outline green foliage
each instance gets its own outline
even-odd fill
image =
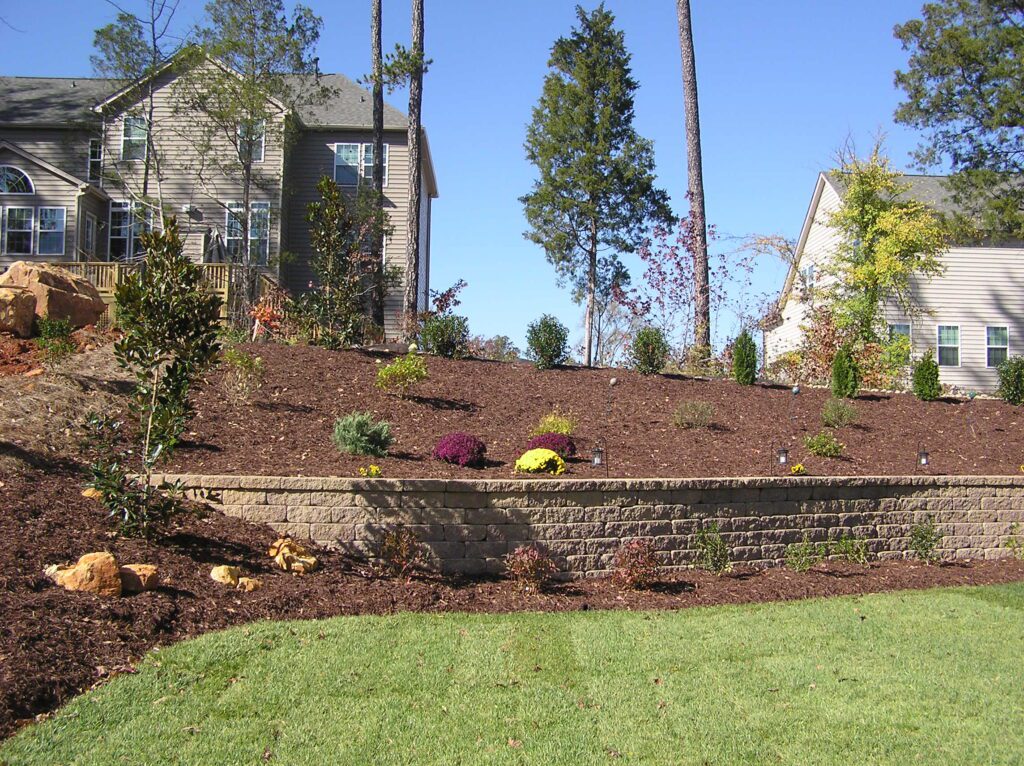
[[[714,420],[715,414],[714,406],[706,401],[693,401],[685,401],[680,404],[673,415],[673,424],[677,427],[684,429],[710,428]]]
[[[198,378],[215,360],[219,351],[218,335],[220,299],[204,288],[201,269],[183,254],[183,246],[175,219],[166,220],[164,230],[141,234],[141,239],[146,252],[144,268],[129,274],[116,289],[115,296],[118,321],[123,336],[114,344],[114,355],[119,365],[135,378],[135,389],[132,404],[142,435],[141,459],[147,476],[160,457],[167,457],[174,449],[192,412],[189,396],[191,388]]]
[[[896,82],[907,98],[896,111],[895,120],[923,132],[926,140],[916,156],[923,166],[951,166],[953,173],[949,185],[958,204],[963,207],[966,227],[1024,237],[1024,187],[1018,181],[1024,169],[1024,127],[1019,106],[1020,93],[1024,91],[1024,6],[1013,0],[937,0],[924,5],[922,17],[897,26],[894,32],[910,55],[906,70],[896,72]]]
[[[812,454],[819,457],[834,458],[840,457],[846,446],[840,442],[830,433],[826,431],[822,431],[815,435],[804,438],[804,447]]]
[[[660,329],[652,327],[645,327],[638,330],[634,336],[630,349],[630,357],[632,365],[636,371],[643,375],[647,375],[660,373],[665,366],[668,360],[670,349],[664,334]]]
[[[748,330],[744,329],[735,340],[733,347],[733,378],[742,385],[751,385],[756,381],[758,363],[756,343]]]
[[[1006,359],[997,367],[999,382],[998,395],[1005,401],[1013,405],[1018,406],[1024,403],[1024,356],[1014,356]]]
[[[653,143],[639,136],[633,127],[634,94],[638,86],[630,72],[630,59],[622,33],[614,28],[614,16],[601,5],[590,14],[577,6],[578,26],[553,44],[541,96],[528,129],[525,144],[527,158],[539,172],[531,191],[521,198],[529,226],[526,238],[542,247],[561,281],[570,283],[575,300],[585,301],[592,318],[598,294],[606,294],[623,270],[618,254],[633,252],[644,242],[650,222],[672,223],[667,193],[655,187]],[[590,348],[585,353],[589,365]]]
[[[914,363],[912,375],[912,391],[917,398],[923,401],[932,401],[938,399],[942,394],[942,388],[939,377],[939,367],[930,348],[918,362]]]
[[[938,256],[947,249],[950,238],[949,229],[926,204],[906,197],[909,187],[882,154],[881,145],[876,145],[867,159],[861,159],[848,152],[840,157],[840,167],[833,173],[843,189],[842,204],[829,216],[828,223],[841,237],[830,269],[836,278],[836,286],[826,294],[840,327],[848,329],[859,342],[877,342],[881,308],[884,301],[892,299],[909,314],[914,308],[908,291],[913,275],[935,275],[943,272]]]
[[[433,315],[427,318],[422,327],[421,336],[425,350],[432,354],[451,359],[457,359],[465,357],[468,353],[469,347],[469,334],[468,321],[465,317],[448,313]]]
[[[713,523],[697,532],[694,543],[697,553],[697,566],[701,568],[719,575],[731,570],[730,550],[722,536],[717,523]]]
[[[567,436],[571,436],[579,424],[576,419],[572,414],[560,412],[556,410],[543,416],[536,427],[531,431],[531,436],[536,436],[549,433],[561,434]]]
[[[929,564],[935,564],[938,560],[936,549],[942,537],[931,517],[926,517],[925,521],[913,525],[910,530],[909,547],[917,559]]]
[[[1010,526],[1009,535],[1005,543],[1005,547],[1010,550],[1014,558],[1018,560],[1024,561],[1024,538],[1021,537],[1019,524],[1015,522]]]
[[[844,346],[837,351],[832,363],[831,386],[832,395],[837,398],[855,398],[860,387],[860,370],[849,348]]]
[[[487,338],[481,336],[475,336],[469,340],[469,353],[478,358],[504,362],[513,362],[519,359],[520,351],[507,335],[499,335]]]
[[[370,412],[355,412],[337,419],[335,423],[332,438],[339,451],[355,455],[385,456],[393,440],[388,422],[375,420]]]
[[[558,319],[551,315],[545,313],[540,319],[528,325],[527,332],[528,357],[533,361],[538,369],[548,369],[564,363],[568,357],[568,330]]]
[[[821,414],[821,418],[823,425],[833,428],[839,428],[851,425],[856,422],[857,416],[855,407],[850,403],[844,400],[836,398],[831,398],[824,404]]]
[[[265,373],[265,366],[262,357],[247,352],[241,349],[232,347],[224,350],[221,355],[221,361],[225,369],[222,384],[223,389],[229,398],[238,403],[245,403],[262,387]]]
[[[788,544],[785,551],[785,563],[787,567],[797,572],[805,572],[823,561],[827,555],[827,547],[821,544],[813,543],[805,531],[801,542]]]
[[[844,534],[836,540],[830,541],[829,550],[831,555],[855,563],[864,565],[868,563],[869,557],[869,552],[867,540],[851,535]]]
[[[380,389],[390,393],[397,391],[401,398],[405,397],[410,387],[415,384],[427,379],[428,372],[423,359],[411,352],[387,365],[378,368],[376,378],[376,386]]]
[[[71,337],[72,329],[70,322],[65,319],[52,319],[48,317],[40,317],[36,320],[37,324],[38,337],[36,344],[43,353],[44,361],[51,365],[58,363],[75,353],[76,347]]]

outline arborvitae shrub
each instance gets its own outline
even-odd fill
[[[755,342],[749,332],[745,328],[736,339],[733,348],[733,375],[735,380],[742,385],[751,385],[755,382],[757,373],[757,350]]]
[[[932,401],[941,397],[942,389],[939,379],[939,368],[930,348],[919,361],[914,364],[912,379],[912,391],[917,398],[924,401]]]
[[[633,339],[630,349],[630,360],[635,370],[644,375],[648,375],[660,373],[667,363],[670,349],[664,334],[660,329],[652,327],[644,327],[637,331]]]
[[[848,347],[842,347],[837,352],[834,358],[832,366],[831,388],[833,396],[840,398],[855,398],[860,386],[860,376],[858,367]]]

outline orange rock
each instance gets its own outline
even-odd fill
[[[212,568],[210,576],[214,581],[229,585],[233,587],[238,584],[240,571],[238,567],[227,565],[220,565]]]
[[[237,584],[237,588],[246,592],[251,592],[259,589],[262,587],[262,583],[258,578],[240,577]]]
[[[158,570],[155,565],[145,564],[128,564],[120,567],[120,574],[122,586],[122,593],[132,594],[156,589],[159,585]]]
[[[50,568],[48,572],[58,585],[70,591],[90,592],[100,596],[116,597],[121,595],[122,585],[119,567],[113,555],[106,552],[97,552],[84,555],[73,566],[54,569]]]
[[[99,500],[102,499],[103,495],[101,491],[93,487],[89,487],[82,491],[81,495],[86,498]]]
[[[94,324],[103,314],[106,308],[98,291],[90,282],[56,265],[16,261],[0,276],[0,287],[23,287],[35,297],[35,316],[57,319],[66,319],[76,328]]]
[[[277,540],[270,546],[268,553],[282,570],[291,572],[295,574],[304,574],[314,571],[318,565],[317,559],[302,546],[290,538],[282,537]]]

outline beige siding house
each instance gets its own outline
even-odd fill
[[[940,276],[913,277],[909,296],[914,310],[909,314],[893,302],[882,307],[889,332],[909,335],[915,360],[930,349],[938,360],[942,383],[959,389],[991,392],[998,386],[996,367],[1005,357],[1024,354],[1024,244],[1017,241],[994,245],[953,247],[939,258],[944,270]],[[829,214],[841,204],[842,186],[823,172],[818,178],[774,319],[765,325],[764,344],[766,365],[801,346],[811,310],[832,281],[827,268],[839,242],[838,234],[828,225]],[[906,176],[904,180],[911,185],[907,194],[943,212],[951,212],[952,204],[943,188],[941,176]]]
[[[137,84],[127,87],[110,80],[0,77],[0,266],[18,259],[59,260],[131,260],[140,256],[138,235],[153,224],[153,213],[142,200],[160,200],[164,214],[177,216],[188,255],[198,262],[226,262],[237,258],[241,242],[238,216],[242,206],[241,164],[231,138],[207,129],[183,105],[178,90],[180,74],[171,62],[154,76],[152,122]],[[328,74],[319,79],[332,93],[327,102],[287,109],[273,102],[256,154],[250,197],[254,256],[265,272],[294,293],[307,289],[313,278],[309,264],[312,253],[305,215],[321,176],[331,177],[345,190],[369,182],[372,166],[372,106],[369,93],[342,75]],[[385,106],[385,201],[393,233],[384,246],[386,264],[404,265],[409,181],[405,114]],[[436,178],[424,134],[420,274],[421,307],[425,308],[429,287],[431,201],[437,197]],[[402,284],[386,296],[386,336],[395,337],[401,332]],[[154,150],[147,169],[148,135]]]

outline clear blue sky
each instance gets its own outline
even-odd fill
[[[805,214],[817,172],[830,166],[834,150],[850,135],[864,148],[879,130],[886,132],[888,150],[898,167],[908,168],[917,136],[891,122],[899,96],[893,85],[893,71],[905,63],[905,54],[892,36],[893,25],[919,15],[922,0],[774,0],[691,0],[693,7],[708,219],[724,234],[779,233],[795,238]],[[432,287],[442,289],[461,277],[469,283],[461,310],[468,315],[473,333],[510,335],[521,346],[527,322],[546,312],[557,314],[578,338],[581,311],[555,283],[554,273],[540,249],[522,238],[525,223],[518,197],[529,190],[534,173],[522,150],[525,127],[540,93],[550,45],[573,27],[575,3],[567,0],[426,0],[426,49],[434,62],[425,80],[423,108],[441,193],[434,207],[432,241]],[[670,0],[608,0],[633,56],[633,72],[640,85],[636,100],[636,128],[654,142],[659,182],[670,194],[677,212],[683,212],[686,179],[680,65],[674,1]],[[11,28],[0,25],[0,73],[8,75],[89,76],[93,28],[112,19],[116,11],[103,0],[36,0],[30,3],[5,3],[0,14]],[[369,70],[369,1],[311,0],[310,4],[325,22],[319,52],[322,69],[356,77]],[[384,49],[409,38],[409,3],[384,0]],[[783,268],[767,261],[756,271],[757,289],[776,289],[782,282]],[[182,0],[178,16],[184,24],[200,19],[203,2]],[[404,110],[407,96],[397,92],[388,100]],[[735,331],[723,316],[719,334]],[[140,0],[123,0],[126,7],[141,6]]]

